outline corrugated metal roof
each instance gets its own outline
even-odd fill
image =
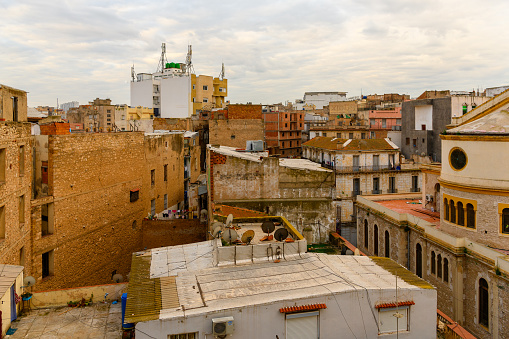
[[[180,307],[175,276],[171,276],[169,277],[164,277],[160,278],[161,298],[161,303],[162,309],[176,308]]]
[[[134,253],[132,261],[130,278],[127,295],[127,302],[125,316],[125,322],[131,323],[154,320],[158,319],[161,308],[161,287],[160,278],[150,279],[151,251],[144,253]]]
[[[303,146],[327,149],[332,150],[344,151],[367,150],[395,150],[394,146],[385,139],[343,139],[331,137],[316,137],[302,144]]]
[[[21,274],[23,270],[23,266],[7,265],[0,264],[0,299],[5,293],[14,283],[17,277]]]

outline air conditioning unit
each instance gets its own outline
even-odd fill
[[[229,317],[225,317],[212,319],[213,327],[213,333],[214,337],[224,338],[226,335],[233,334],[234,328],[234,318],[230,316]]]
[[[433,200],[433,195],[429,194],[427,194],[426,197],[426,201],[428,202],[432,202]]]

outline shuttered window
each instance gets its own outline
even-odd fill
[[[319,339],[319,311],[315,312],[311,312],[291,314],[286,314],[286,339]]]

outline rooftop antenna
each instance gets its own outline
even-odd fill
[[[136,75],[134,66],[134,62],[131,68],[131,81],[134,82],[136,81]]]
[[[224,62],[222,64],[222,68],[220,73],[219,75],[219,79],[222,80],[223,80],[225,75],[225,71]]]
[[[158,66],[157,72],[163,72],[164,69],[167,62],[166,51],[166,46],[164,42],[163,42],[161,46],[161,57]]]
[[[194,68],[192,64],[192,45],[188,45],[188,52],[186,58],[186,69],[188,74],[194,74]]]

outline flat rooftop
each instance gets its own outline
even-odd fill
[[[440,225],[440,212],[431,212],[430,210],[422,208],[422,201],[419,199],[407,199],[387,200],[383,200],[379,201],[371,197],[365,197],[381,205],[399,213],[405,213],[410,214],[419,218],[427,221],[435,225],[438,229]]]

